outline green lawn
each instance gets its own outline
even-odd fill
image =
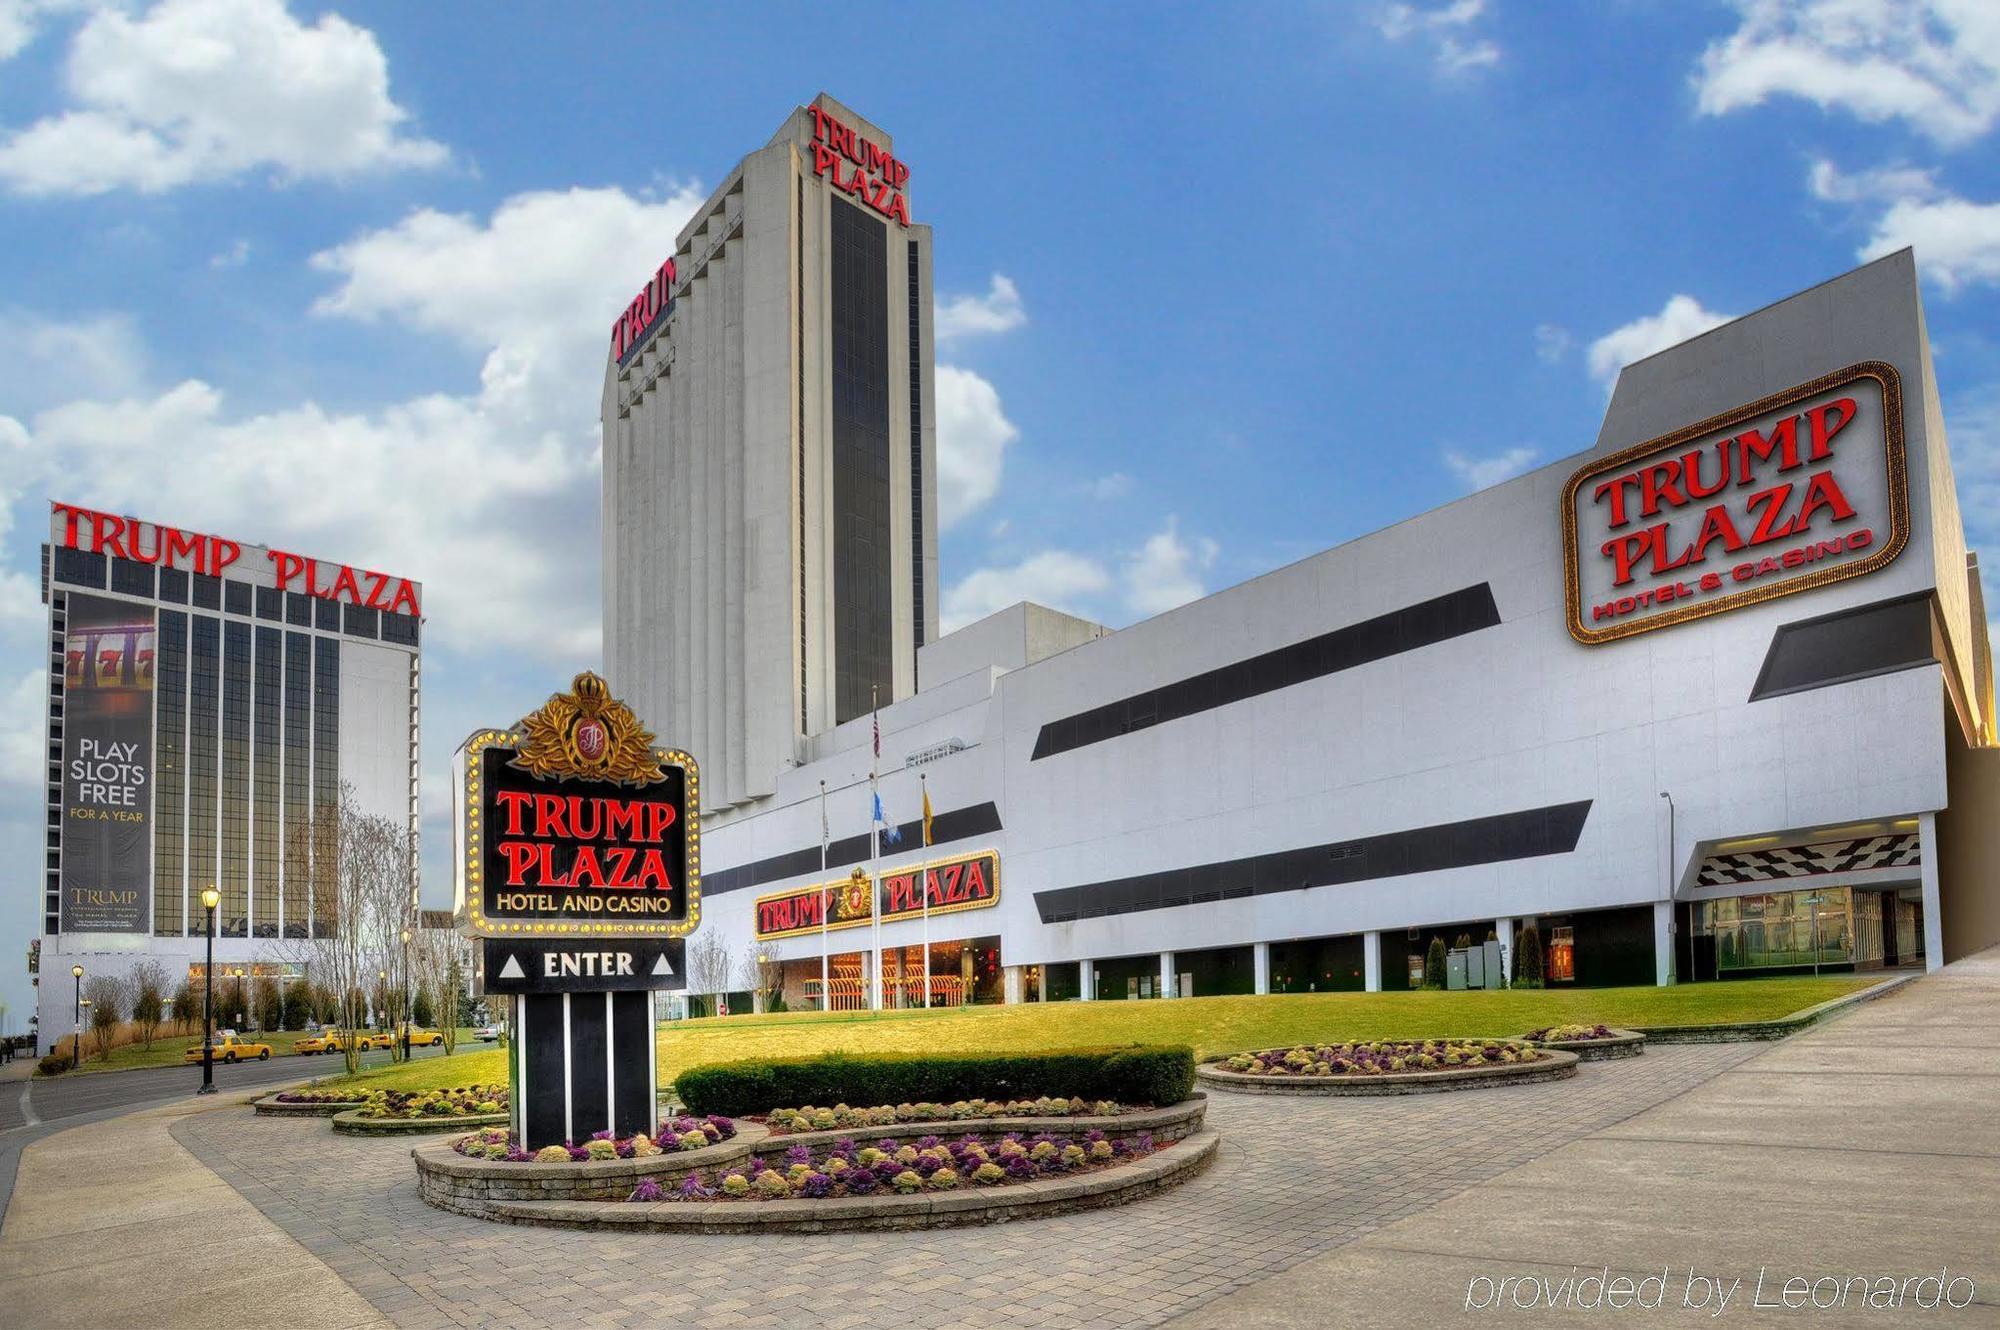
[[[948,1012],[806,1013],[708,1018],[661,1027],[658,1062],[663,1085],[687,1067],[735,1059],[788,1057],[835,1051],[1044,1051],[1135,1043],[1187,1043],[1202,1057],[1305,1041],[1519,1034],[1554,1023],[1599,1022],[1621,1026],[1695,1025],[1780,1018],[1870,984],[1875,980],[1847,975],[1819,978],[1775,978],[1675,986],[1572,990],[1308,994],[979,1007]],[[490,1050],[457,1056],[448,1063],[421,1062],[359,1074],[354,1083],[387,1088],[418,1089],[507,1080],[504,1052]]]
[[[85,1037],[83,1062],[80,1070],[61,1073],[67,1075],[182,1065],[185,1050],[200,1047],[199,1034],[162,1036],[155,1039],[150,1049],[135,1043],[114,1047],[107,1058],[101,1059],[94,1054],[92,1038]],[[310,1036],[302,1031],[272,1031],[263,1033],[243,1033],[239,1036],[246,1042],[263,1042],[271,1045],[274,1059],[292,1055],[296,1041]],[[311,1055],[300,1059],[301,1067],[337,1067],[341,1060],[338,1054],[327,1056]],[[459,1048],[480,1047],[469,1028],[459,1033]]]

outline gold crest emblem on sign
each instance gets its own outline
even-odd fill
[[[641,786],[664,780],[667,776],[652,746],[654,739],[627,705],[611,697],[605,680],[587,670],[574,677],[571,692],[554,694],[542,708],[522,719],[521,728],[524,738],[510,764],[540,778],[571,776]]]

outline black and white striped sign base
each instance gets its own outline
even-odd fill
[[[609,1130],[616,1138],[653,1130],[657,1124],[656,1061],[651,994],[643,991],[617,991],[514,996],[513,1127],[525,1149],[589,1140],[594,1133]]]

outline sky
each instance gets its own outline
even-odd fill
[[[424,582],[425,904],[449,905],[449,753],[470,730],[519,717],[598,659],[599,397],[608,327],[711,187],[821,89],[893,134],[916,219],[934,226],[944,627],[1028,597],[1120,627],[1592,445],[1618,366],[1905,245],[1915,245],[1967,532],[1975,548],[2000,545],[2000,7],[1989,0],[1612,0],[1599,4],[1474,0],[1171,9],[1152,4],[517,6],[243,0],[0,0],[0,849],[14,885],[0,895],[0,1022],[20,1030],[32,1005],[22,958],[39,925],[44,669],[38,551],[52,498],[398,573]]]

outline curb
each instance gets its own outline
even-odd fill
[[[1612,1034],[1604,1038],[1581,1040],[1532,1040],[1523,1035],[1522,1040],[1543,1049],[1573,1053],[1583,1062],[1602,1061],[1642,1056],[1647,1036],[1639,1032],[1612,1026]]]
[[[1251,1076],[1228,1071],[1215,1062],[1197,1066],[1197,1080],[1223,1090],[1252,1094],[1345,1097],[1387,1096],[1447,1092],[1526,1084],[1565,1079],[1575,1076],[1580,1059],[1576,1054],[1550,1049],[1545,1057],[1532,1062],[1374,1075],[1312,1076]]]
[[[1784,1038],[1841,1013],[1852,1006],[1881,997],[1921,977],[1926,972],[1913,972],[1896,976],[1852,993],[1846,994],[1785,1017],[1767,1021],[1688,1026],[1632,1027],[1652,1043],[1671,1044],[1768,1041]]]
[[[1217,1133],[1206,1129],[1137,1161],[1080,1175],[1005,1186],[908,1195],[853,1197],[818,1200],[671,1202],[656,1203],[527,1201],[498,1203],[490,1217],[505,1223],[562,1227],[715,1234],[840,1232],[922,1229],[1000,1223],[1125,1204],[1184,1182],[1201,1172],[1213,1159],[1220,1141]]]
[[[282,1090],[267,1093],[250,1101],[256,1114],[262,1116],[287,1117],[331,1117],[338,1113],[358,1108],[366,1101],[280,1102],[275,1096],[289,1091]]]

